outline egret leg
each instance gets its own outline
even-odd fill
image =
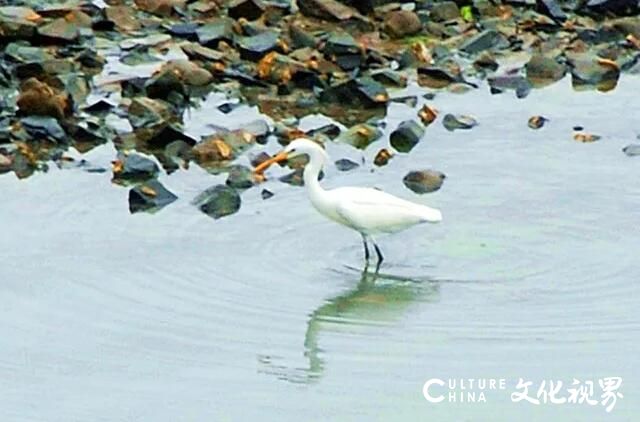
[[[368,264],[370,257],[370,255],[366,237],[363,235],[362,234],[363,245],[364,245],[365,256],[365,260]]]
[[[372,238],[372,242],[377,255],[378,260],[376,266],[376,273],[377,271],[384,260],[384,258],[380,250],[380,249],[373,239]]]

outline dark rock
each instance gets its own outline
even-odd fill
[[[241,58],[247,60],[258,61],[267,54],[277,49],[279,41],[279,36],[277,32],[273,31],[265,31],[265,32],[252,36],[242,37],[238,39],[238,44],[240,51]]]
[[[440,189],[446,177],[443,173],[432,170],[423,170],[419,171],[411,171],[403,178],[403,182],[406,187],[415,193],[422,194],[433,192]]]
[[[176,200],[177,196],[165,188],[162,184],[155,180],[152,180],[136,186],[129,191],[129,207],[130,213],[145,212],[153,212],[157,211]]]
[[[471,116],[460,115],[446,114],[443,119],[443,125],[447,130],[452,131],[458,129],[470,129],[478,125],[477,121]]]
[[[251,156],[250,162],[253,167],[256,167],[262,163],[270,159],[272,157],[267,153],[263,151],[258,154],[252,157]]]
[[[418,123],[412,120],[408,120],[399,124],[399,125],[390,135],[390,145],[399,152],[406,153],[410,152],[421,139],[425,132],[425,128]]]
[[[470,38],[464,41],[459,48],[459,50],[467,54],[476,54],[480,52],[492,49],[503,49],[509,47],[509,43],[505,36],[498,31],[489,29],[490,30],[485,30]]]
[[[353,79],[331,86],[320,93],[320,101],[327,102],[338,103],[344,106],[353,106],[365,108],[371,108],[384,107],[389,99],[387,92],[383,85],[369,77],[360,77],[362,78]]]
[[[544,125],[548,119],[542,116],[533,116],[528,120],[528,124],[529,128],[534,129],[538,129],[544,126]]]
[[[474,68],[478,70],[484,70],[495,71],[499,68],[499,64],[491,52],[482,52],[476,59],[473,64]]]
[[[164,159],[162,163],[164,168],[170,173],[181,167],[188,170],[189,161],[193,159],[192,146],[183,140],[175,140],[167,144],[164,149]]]
[[[422,66],[417,69],[418,75],[418,83],[422,86],[424,86],[437,89],[446,87],[454,83],[462,83],[477,88],[477,85],[467,82],[460,74],[456,74],[446,69],[434,66]]]
[[[266,189],[263,189],[261,192],[261,196],[263,200],[269,199],[270,198],[274,196],[274,194],[270,191]]]
[[[289,29],[289,35],[292,44],[292,48],[315,48],[318,44],[318,40],[315,36],[299,25],[291,24],[288,29]]]
[[[532,87],[529,81],[525,77],[518,75],[502,75],[488,78],[488,83],[492,94],[498,94],[508,90],[514,90],[517,98],[525,98],[530,92]]]
[[[436,2],[433,6],[430,12],[430,17],[432,21],[438,22],[447,21],[456,19],[460,17],[460,12],[458,6],[455,2],[451,1],[444,1],[440,2]]]
[[[219,111],[220,111],[225,114],[227,114],[231,112],[242,105],[239,101],[235,103],[224,103],[217,107]]]
[[[545,86],[555,82],[563,78],[566,72],[566,66],[549,57],[539,54],[534,54],[525,66],[527,80],[534,86],[539,87]]]
[[[404,10],[403,10],[389,12],[386,16],[384,22],[384,31],[392,38],[401,38],[418,33],[422,28],[422,24],[417,14],[413,12]]]
[[[340,171],[344,171],[344,172],[352,170],[360,166],[359,165],[359,164],[355,162],[348,159],[342,159],[335,161],[336,168]]]
[[[567,15],[562,9],[560,5],[554,0],[536,0],[536,7],[537,11],[543,14],[548,16],[558,22],[563,22],[567,19]]]
[[[259,119],[247,123],[243,125],[243,131],[253,136],[256,142],[262,144],[266,142],[268,137],[271,132],[269,125],[265,120]]]
[[[340,127],[330,122],[329,124],[316,128],[310,130],[305,133],[305,135],[312,138],[318,135],[322,135],[327,137],[333,139],[340,135],[341,131]]]
[[[171,106],[162,100],[145,97],[135,97],[129,106],[127,116],[131,124],[134,129],[149,127],[153,126],[162,125],[166,123],[174,117],[171,111]]]
[[[159,172],[159,168],[155,162],[145,157],[135,153],[118,153],[117,159],[112,163],[113,177],[114,182],[135,182],[146,181],[155,178]]]
[[[220,18],[199,27],[196,32],[199,43],[207,47],[215,48],[220,41],[233,41],[233,35],[232,22],[228,19]]]
[[[20,119],[20,121],[22,126],[30,136],[35,139],[44,138],[48,139],[57,143],[63,142],[67,139],[67,135],[56,119],[52,117],[42,116],[31,116]]]
[[[640,144],[632,144],[625,146],[622,151],[628,156],[630,157],[639,156],[640,154]]]
[[[241,203],[241,198],[234,188],[223,185],[216,185],[207,189],[197,196],[192,202],[192,204],[198,207],[202,212],[215,219],[218,219],[235,213],[240,209]]]
[[[240,165],[234,165],[229,168],[228,176],[226,181],[226,185],[235,189],[246,189],[250,188],[254,185],[254,181],[252,171],[248,168],[244,166]]]
[[[637,13],[639,5],[637,0],[588,0],[585,5],[588,10],[599,13],[606,13],[608,12],[619,15]]]
[[[265,4],[260,0],[233,0],[229,5],[227,11],[229,17],[236,19],[244,18],[251,21],[257,19],[262,16],[265,10]]]
[[[332,33],[325,43],[323,51],[329,58],[333,60],[344,70],[351,70],[360,66],[363,62],[364,58],[360,47],[352,36],[346,33]]]

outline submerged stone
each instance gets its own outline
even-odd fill
[[[585,87],[593,87],[604,92],[612,90],[616,87],[620,74],[620,69],[616,62],[606,59],[591,57],[579,57],[571,60],[571,65],[572,85],[577,89]]]
[[[192,202],[192,204],[198,207],[202,212],[215,219],[218,219],[235,213],[240,209],[241,203],[241,199],[236,190],[225,185],[216,185],[207,189],[198,195]]]
[[[443,119],[443,124],[446,129],[450,131],[453,131],[457,129],[470,129],[478,125],[477,121],[473,117],[464,115],[460,115],[446,114]]]
[[[490,30],[485,30],[470,38],[469,38],[460,45],[459,50],[467,54],[475,54],[492,49],[503,49],[509,47],[509,43],[505,36],[496,30],[488,29]]]
[[[320,95],[320,100],[326,102],[332,102],[339,103],[346,106],[354,106],[366,108],[371,108],[384,107],[389,100],[388,93],[383,85],[369,77],[360,77],[362,78],[352,79],[332,86],[322,91]]]
[[[393,148],[399,152],[406,153],[410,152],[421,139],[425,132],[425,128],[418,123],[412,120],[408,120],[399,124],[399,125],[390,135],[390,143]]]
[[[178,197],[165,188],[162,184],[155,180],[152,180],[136,186],[129,191],[129,207],[130,213],[145,212],[155,212],[175,201]]]
[[[338,170],[344,172],[352,170],[360,166],[359,165],[359,164],[351,160],[344,158],[336,161],[335,160],[335,165]]]
[[[412,171],[405,175],[403,179],[403,182],[406,187],[415,193],[422,194],[434,192],[440,189],[446,177],[443,173],[433,170],[420,170],[418,171]]]
[[[622,149],[623,153],[630,157],[639,156],[640,156],[640,144],[629,144]]]
[[[502,76],[497,76],[488,78],[488,82],[491,94],[498,94],[502,93],[506,90],[514,90],[517,98],[525,98],[530,92],[532,88],[531,84],[525,77],[518,75],[504,75]]]

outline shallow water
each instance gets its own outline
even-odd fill
[[[629,420],[640,411],[638,376],[640,314],[637,309],[639,285],[640,158],[627,158],[621,151],[640,131],[634,111],[640,80],[623,77],[616,92],[572,92],[568,79],[519,101],[511,93],[492,97],[485,88],[463,95],[441,94],[431,103],[442,112],[474,114],[481,125],[469,131],[446,132],[439,119],[411,154],[394,157],[388,167],[372,169],[369,164],[348,174],[329,169],[323,185],[372,185],[443,210],[444,222],[378,239],[387,259],[378,276],[363,274],[360,237],[319,217],[304,198],[304,191],[272,180],[263,185],[276,195],[263,202],[258,187],[245,192],[240,213],[215,221],[198,212],[189,202],[205,188],[225,179],[195,167],[159,179],[181,199],[153,215],[128,213],[127,189],[110,184],[110,175],[55,169],[20,182],[11,175],[0,176],[3,200],[0,206],[0,295],[0,419],[25,421],[364,420],[512,420],[521,415],[554,420]],[[533,381],[591,379],[623,376],[622,397],[609,415],[602,406],[512,403],[509,397],[520,377]],[[428,403],[421,392],[427,378],[506,378],[507,391],[487,392],[486,403]],[[409,170],[425,167],[445,172],[448,178],[440,192],[418,197],[402,187],[402,177]],[[109,144],[83,156],[93,164],[108,167],[116,152]],[[579,124],[604,138],[599,143],[581,144],[572,140],[572,127]],[[415,111],[397,104],[390,107],[389,128],[415,115]],[[529,130],[525,124],[532,114],[543,114],[552,120],[540,131]],[[360,152],[332,145],[333,158],[360,158]],[[365,152],[368,161],[386,141],[380,141]],[[226,118],[237,121],[248,111],[239,108]]]

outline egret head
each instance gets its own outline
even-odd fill
[[[271,165],[278,162],[283,162],[302,155],[308,155],[311,161],[320,160],[322,165],[328,159],[328,155],[320,145],[313,141],[303,138],[299,138],[292,141],[280,152],[268,160],[262,163],[256,167],[255,172],[260,173],[267,169]]]

